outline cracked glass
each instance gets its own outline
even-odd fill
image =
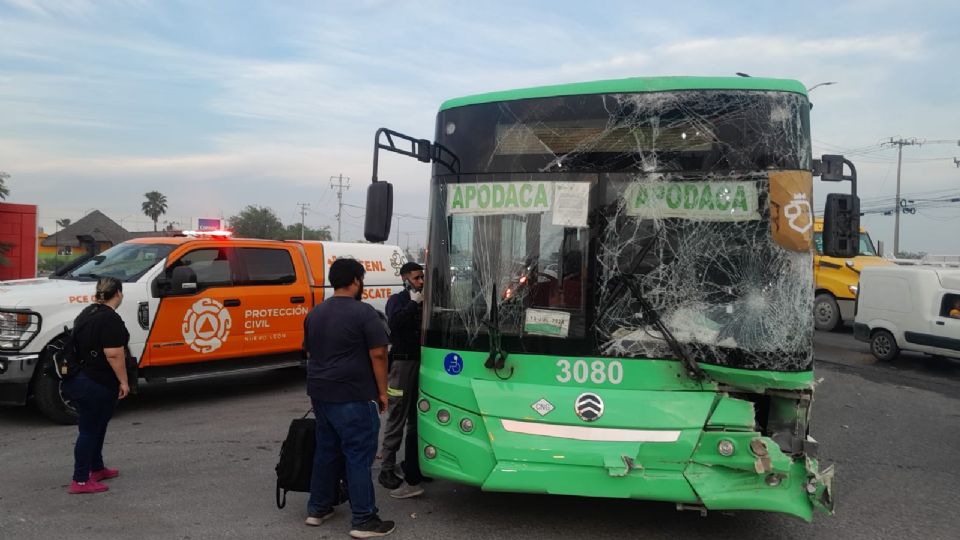
[[[460,160],[457,173],[435,165],[432,185],[426,345],[465,350],[488,350],[494,302],[504,350],[510,352],[648,359],[673,358],[673,352],[653,323],[658,317],[696,362],[750,369],[797,371],[810,369],[812,361],[812,234],[809,109],[805,95],[774,91],[701,90],[552,97],[470,105],[440,112],[436,139]],[[639,294],[652,309],[644,309]]]

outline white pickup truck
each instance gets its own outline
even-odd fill
[[[325,280],[328,267],[337,258],[356,258],[366,269],[364,299],[382,312],[388,297],[402,288],[399,269],[407,260],[396,245],[234,239],[224,236],[139,238],[115,246],[58,277],[0,282],[0,405],[23,405],[31,398],[43,414],[60,423],[75,422],[75,413],[60,389],[60,382],[51,368],[50,349],[62,343],[64,331],[84,307],[94,300],[95,281],[101,276],[117,277],[123,281],[124,301],[118,310],[130,334],[130,350],[138,370],[130,385],[138,380],[165,381],[241,371],[270,369],[301,364],[303,321],[310,308],[332,293]]]

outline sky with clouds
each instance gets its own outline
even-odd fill
[[[960,193],[960,145],[960,76],[955,68],[960,42],[957,24],[960,6],[955,0],[906,2],[881,0],[817,2],[586,2],[300,1],[0,0],[0,170],[9,173],[10,202],[39,204],[41,227],[53,231],[55,218],[77,219],[96,207],[129,229],[149,229],[153,225],[139,210],[145,191],[159,190],[169,198],[168,220],[187,224],[192,218],[234,214],[249,204],[269,206],[286,224],[300,221],[298,203],[309,203],[308,226],[335,225],[336,193],[329,188],[331,175],[351,178],[343,202],[360,206],[370,179],[373,135],[382,126],[421,137],[431,137],[438,104],[450,98],[502,89],[633,76],[746,74],[797,79],[808,85],[836,80],[811,92],[814,154],[847,152],[858,166],[861,195],[867,202],[885,197],[892,207],[896,185],[897,149],[879,144],[892,138],[916,138],[928,143],[903,149],[902,192],[920,199]],[[960,202],[943,208],[923,208],[902,218],[901,250],[960,254]],[[381,159],[381,178],[394,181],[399,212],[426,216],[427,165],[389,154]],[[893,217],[871,213],[862,222],[892,249]],[[342,233],[345,241],[362,238],[362,208],[346,207]],[[425,220],[402,218],[400,243],[422,244],[426,228]],[[817,183],[818,200],[832,187]]]

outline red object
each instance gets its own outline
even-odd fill
[[[91,471],[89,478],[92,481],[96,482],[117,477],[119,474],[119,470],[117,469],[104,468],[104,469],[96,471]]]
[[[12,248],[5,254],[8,264],[0,266],[0,280],[31,278],[36,277],[38,244],[37,239],[37,205],[32,205],[0,203],[0,242],[12,244]]]
[[[72,481],[70,486],[68,489],[68,493],[73,494],[86,494],[103,492],[109,489],[107,485],[91,480],[83,482]]]

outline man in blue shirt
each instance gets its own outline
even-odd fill
[[[352,528],[349,534],[355,538],[367,538],[387,535],[394,530],[394,522],[380,520],[376,506],[371,470],[376,455],[380,425],[379,415],[387,409],[387,353],[388,335],[374,307],[360,301],[363,290],[364,267],[355,259],[337,259],[329,268],[329,280],[335,294],[316,307],[308,314],[305,325],[305,342],[309,357],[307,364],[307,390],[312,402],[316,418],[316,447],[306,525],[318,526],[333,516],[333,507],[338,501],[338,482],[344,460],[352,514]]]

